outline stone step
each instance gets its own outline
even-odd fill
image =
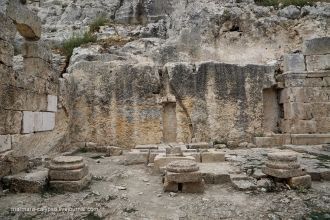
[[[2,181],[3,179],[4,186],[13,192],[26,193],[40,193],[46,190],[48,183],[48,169],[42,168],[44,169],[38,169],[33,171],[29,173],[19,173],[14,175],[8,176],[3,177]]]
[[[264,137],[255,137],[255,143],[257,147],[272,147],[292,144],[293,145],[316,145],[330,143],[330,134],[275,134],[275,135]]]

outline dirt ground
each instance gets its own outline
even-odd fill
[[[330,219],[330,182],[313,182],[312,188],[308,190],[286,190],[277,192],[243,191],[235,190],[230,184],[214,185],[206,185],[205,194],[164,193],[162,187],[162,179],[160,175],[153,173],[151,168],[144,165],[136,165],[128,166],[122,165],[123,156],[115,157],[101,157],[85,154],[93,177],[92,184],[86,189],[79,193],[63,193],[49,192],[42,194],[16,194],[8,193],[0,197],[0,219],[112,219],[143,219],[147,220],[176,219],[184,220],[189,219],[270,219],[274,220],[283,219]]]

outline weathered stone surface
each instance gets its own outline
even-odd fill
[[[83,178],[83,179],[76,181],[50,181],[50,188],[55,190],[58,191],[65,191],[74,192],[78,192],[82,190],[88,186],[91,181],[91,175],[88,175]]]
[[[179,188],[178,187],[178,183],[174,182],[169,182],[166,178],[165,176],[164,184],[163,186],[164,192],[178,192]]]
[[[170,172],[181,173],[192,172],[200,170],[196,162],[188,160],[179,160],[177,161],[173,161],[168,164],[167,163],[166,170]]]
[[[292,144],[297,145],[301,145],[305,144],[310,145],[314,145],[328,143],[330,142],[330,135],[328,134],[291,134]]]
[[[16,28],[12,20],[6,16],[2,13],[0,13],[0,25],[2,29],[1,29],[2,31],[0,33],[0,39],[8,42],[12,42],[14,40],[16,32]]]
[[[6,121],[5,130],[7,134],[19,134],[21,131],[22,127],[22,115],[23,115],[21,111],[6,111]],[[0,110],[0,114],[2,113]]]
[[[182,192],[185,193],[203,193],[205,189],[205,183],[203,179],[202,181],[198,182],[191,182],[183,183],[182,186]]]
[[[287,178],[299,176],[305,175],[306,172],[304,170],[300,169],[292,169],[288,170],[280,169],[275,169],[267,167],[263,167],[262,170],[267,175],[279,178]]]
[[[1,63],[7,66],[11,66],[13,65],[14,47],[9,42],[5,41],[4,41],[0,39],[0,63]]]
[[[11,149],[11,136],[9,135],[0,135],[0,153]]]
[[[82,179],[82,178],[88,174],[88,167],[86,166],[80,169],[68,170],[52,170],[54,169],[49,170],[49,176],[50,180],[57,180],[70,181],[74,181]]]
[[[52,170],[70,170],[83,169],[81,168],[85,167],[85,163],[83,162],[77,162],[75,163],[67,163],[63,164],[51,163],[49,164],[49,168]]]
[[[47,169],[44,169],[40,170],[35,170],[29,173],[20,173],[15,175],[9,176],[4,177],[3,179],[4,185],[10,189],[10,191],[14,192],[27,193],[42,193],[46,189],[48,182],[48,171]]]
[[[299,119],[308,120],[313,118],[312,109],[312,104],[310,103],[303,103],[291,102],[289,103],[284,103],[284,118],[287,119]]]
[[[265,164],[267,167],[275,169],[284,169],[288,170],[292,169],[296,169],[300,168],[300,164],[296,162],[285,162],[277,161],[275,162],[271,161],[267,161]]]
[[[309,120],[304,120],[294,119],[292,120],[281,120],[280,123],[280,128],[283,133],[300,134],[312,133],[316,133],[317,130],[316,123],[315,119]]]
[[[24,42],[22,45],[22,56],[25,58],[39,58],[45,61],[50,63],[52,62],[52,58],[51,51],[46,45],[45,43],[39,41],[35,42],[36,41],[24,41]]]
[[[243,175],[231,175],[230,177],[233,187],[239,190],[243,190],[241,191],[248,190],[253,190],[257,188],[257,182],[254,178]]]
[[[135,149],[158,149],[158,146],[157,145],[153,145],[147,144],[149,145],[137,145],[136,144]]]
[[[84,161],[83,157],[79,156],[59,156],[52,159],[53,164],[54,163],[57,164],[64,164],[62,165],[73,164],[80,163]]]
[[[55,113],[51,112],[35,112],[34,115],[34,131],[38,132],[43,131],[50,131],[54,129],[55,127]]]
[[[156,171],[160,171],[161,168],[166,168],[167,164],[173,161],[182,160],[188,160],[195,161],[195,158],[191,156],[179,157],[174,156],[166,157],[166,155],[164,154],[158,154],[154,159],[154,168]]]
[[[125,165],[143,164],[147,164],[148,162],[148,157],[149,153],[147,152],[128,152],[125,156]]]
[[[41,36],[41,22],[40,18],[31,11],[29,10],[27,6],[22,4],[19,0],[5,0],[5,4],[4,2],[3,5],[7,4],[5,9],[7,9],[6,11],[8,16],[15,21],[16,27],[20,34],[24,37],[29,40],[38,40]]]
[[[224,162],[225,160],[225,153],[216,151],[210,151],[206,152],[202,152],[201,155],[201,159],[202,163],[209,163]]]
[[[268,160],[275,161],[291,162],[292,160],[293,162],[297,161],[297,154],[295,152],[291,151],[281,151],[277,152],[269,153],[267,155]]]
[[[306,62],[307,70],[310,71],[327,70],[329,70],[330,68],[330,51],[329,54],[325,55],[316,55],[306,56]]]
[[[48,95],[47,98],[47,111],[52,112],[57,112],[57,105],[58,97],[53,95]]]
[[[209,144],[206,142],[200,142],[198,143],[192,143],[188,144],[188,148],[191,149],[207,149],[209,148]]]
[[[305,71],[305,62],[304,55],[302,54],[288,54],[284,55],[284,65],[283,63],[284,72],[295,71]]]
[[[50,64],[42,59],[38,58],[25,58],[23,61],[24,66],[23,67],[24,72],[25,72],[31,75],[47,80],[51,82],[55,82],[58,80],[55,72]]]
[[[323,37],[319,38],[314,38],[309,40],[305,40],[303,46],[303,54],[306,55],[310,55],[325,54],[330,53],[330,38],[328,37]]]
[[[312,183],[312,180],[310,175],[306,175],[302,176],[299,176],[290,178],[288,182],[289,186],[293,188],[310,188]]]
[[[200,172],[198,171],[193,172],[177,173],[167,171],[166,173],[166,177],[169,182],[183,183],[190,182],[198,182],[202,181],[202,176]]]
[[[22,131],[23,134],[33,133],[34,131],[34,112],[28,111],[23,111],[22,129]]]
[[[285,134],[281,135],[275,135],[271,137],[255,137],[255,143],[257,147],[263,147],[276,146],[280,146],[286,144],[290,144],[291,142],[290,136]]]

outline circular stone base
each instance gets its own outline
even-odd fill
[[[193,172],[200,170],[197,164],[195,161],[187,160],[177,160],[179,161],[174,161],[169,163],[166,168],[167,171],[178,173]]]

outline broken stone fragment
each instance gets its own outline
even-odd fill
[[[293,177],[289,179],[288,183],[290,187],[295,188],[310,188],[312,183],[311,180],[311,176],[309,175],[302,175],[304,176]]]

